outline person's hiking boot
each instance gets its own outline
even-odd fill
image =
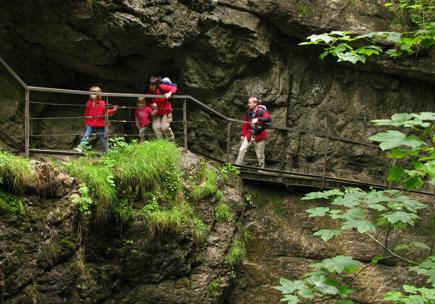
[[[83,149],[79,146],[78,146],[74,148],[74,150],[80,153],[84,152],[83,151]]]

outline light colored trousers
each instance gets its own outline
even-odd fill
[[[255,139],[251,139],[249,142],[245,136],[241,144],[237,159],[235,163],[235,164],[240,165],[242,165],[243,161],[244,161],[245,155],[250,145],[253,143],[255,148],[255,152],[257,156],[258,164],[259,168],[264,168],[265,164],[265,155],[264,153],[266,141],[264,140],[255,143]]]
[[[157,138],[159,139],[164,137],[173,140],[175,139],[172,129],[170,128],[170,124],[172,121],[172,115],[171,113],[162,116],[158,115],[153,116],[152,121],[152,127]]]

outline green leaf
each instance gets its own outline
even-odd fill
[[[415,286],[407,285],[403,285],[403,290],[408,293],[415,294],[417,294],[418,290]]]
[[[308,213],[310,214],[309,217],[314,217],[325,216],[325,215],[330,209],[326,207],[315,207],[317,208],[312,208],[307,210]]]
[[[394,251],[398,251],[405,250],[409,249],[409,246],[406,244],[400,244],[396,246],[393,249]]]
[[[337,303],[338,304],[353,304],[356,302],[351,301],[353,300],[347,299],[340,299],[342,300],[338,300]]]
[[[319,270],[324,269],[328,271],[329,272],[336,273],[340,273],[344,272],[351,273],[356,271],[361,265],[360,261],[353,260],[353,258],[349,256],[336,256],[336,257],[323,260],[319,263],[314,264],[314,267]]]
[[[424,144],[422,140],[415,136],[408,136],[400,131],[392,130],[387,130],[389,131],[379,133],[369,138],[370,140],[380,142],[380,148],[385,151],[385,150],[389,150],[403,145],[408,146],[412,148],[416,148]]]
[[[424,243],[423,242],[415,241],[413,242],[411,242],[411,246],[412,246],[416,248],[427,250],[428,250],[432,249]]]
[[[313,234],[314,236],[318,236],[322,238],[323,241],[327,241],[333,238],[333,237],[341,235],[343,233],[339,230],[333,229],[322,229]]]
[[[359,233],[365,233],[370,231],[374,231],[376,230],[374,225],[368,221],[366,220],[348,220],[343,224],[342,229],[346,230],[350,230],[355,228],[357,229]]]
[[[382,216],[387,219],[389,223],[393,224],[401,223],[406,224],[413,225],[415,221],[418,217],[416,214],[399,211],[395,211],[395,212],[388,213],[383,215]]]
[[[406,190],[414,189],[418,189],[421,188],[424,184],[424,183],[423,179],[419,176],[414,176],[406,179],[403,184]]]
[[[290,280],[283,278],[281,278],[280,281],[281,286],[275,286],[274,289],[278,290],[285,294],[290,294],[298,290],[306,289],[307,287],[305,283],[303,281],[299,280],[290,281]]]
[[[296,296],[292,295],[286,295],[279,301],[282,302],[287,302],[287,304],[295,304],[299,303],[299,299]]]
[[[410,151],[405,150],[398,148],[394,148],[396,149],[392,149],[387,155],[388,158],[395,159],[401,159],[411,155]]]
[[[305,195],[302,199],[303,200],[322,199],[326,199],[332,196],[340,196],[344,194],[343,192],[338,189],[334,189],[330,190],[321,192],[311,192]]]
[[[387,181],[390,183],[398,183],[406,177],[407,175],[403,168],[402,168],[398,166],[392,166],[388,171]]]
[[[391,302],[398,301],[402,298],[402,293],[397,291],[389,291],[391,292],[387,292],[384,296],[384,300],[389,301],[393,301]]]

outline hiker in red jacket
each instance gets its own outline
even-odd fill
[[[259,100],[255,97],[250,97],[248,100],[248,110],[243,118],[244,122],[242,127],[241,138],[241,145],[237,159],[235,163],[238,165],[242,165],[246,153],[250,145],[254,143],[259,168],[264,168],[265,164],[265,157],[264,153],[267,136],[266,128],[271,124],[271,119],[269,114],[265,108],[259,105]]]
[[[157,111],[158,110],[152,110],[151,106],[150,105],[146,105],[144,97],[139,97],[137,100],[137,106],[135,110],[135,116],[136,126],[139,132],[140,142],[142,144],[144,140],[144,136],[145,128],[150,125],[151,117],[151,115],[155,115]]]
[[[155,95],[165,95],[165,97],[160,97],[152,98],[148,104],[152,106],[153,109],[157,110],[152,120],[152,127],[157,138],[162,138],[164,137],[173,140],[175,139],[172,129],[170,128],[170,124],[172,121],[172,106],[169,99],[172,95],[176,93],[177,89],[176,84],[171,82],[169,78],[163,78],[152,76],[150,80],[147,93]]]
[[[98,94],[102,92],[101,87],[93,86],[88,90],[96,94],[91,94],[89,99],[86,104],[85,112],[84,114],[85,118],[84,120],[86,128],[85,132],[81,140],[79,145],[75,149],[75,151],[82,152],[84,147],[87,143],[90,135],[95,131],[104,152],[108,151],[107,141],[104,134],[106,105],[104,100],[101,99],[101,95]],[[119,106],[115,106],[111,109],[107,109],[108,115],[113,115]]]

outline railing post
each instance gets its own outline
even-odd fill
[[[187,114],[187,100],[188,99],[184,98],[183,107],[183,125],[184,143],[184,147],[187,151],[188,147],[188,137]]]
[[[106,104],[104,114],[104,121],[105,119],[104,129],[105,147],[102,149],[106,150],[102,152],[106,152],[108,151],[109,143],[109,120],[108,109],[110,106],[109,101],[109,97],[107,96],[105,97],[106,101]]]
[[[327,155],[329,143],[329,137],[330,136],[326,137],[326,142],[324,148],[324,160],[322,176],[322,189],[326,188],[325,187],[326,170],[327,162]]]
[[[25,153],[26,157],[29,157],[30,136],[30,92],[28,88],[26,88],[25,91],[25,115],[24,119],[25,143]]]
[[[230,163],[230,154],[231,132],[232,123],[230,122],[228,122],[227,127],[227,131],[226,148],[226,162],[229,163]]]

